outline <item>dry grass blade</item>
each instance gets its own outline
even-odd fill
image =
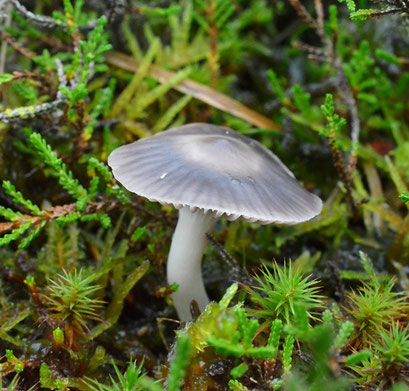
[[[216,108],[226,112],[244,120],[260,128],[264,129],[281,130],[280,126],[266,117],[247,107],[235,100],[207,86],[189,79],[185,79],[174,87],[176,90],[189,95]],[[127,70],[131,72],[135,72],[139,66],[139,62],[129,56],[115,52],[111,52],[106,55],[106,62],[111,65]],[[169,81],[176,73],[164,70],[152,64],[148,72],[151,77],[162,83]]]

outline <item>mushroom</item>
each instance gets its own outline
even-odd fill
[[[319,214],[322,208],[322,202],[320,198],[301,187],[290,170],[284,165],[276,155],[258,142],[227,128],[201,123],[193,123],[172,129],[115,149],[107,159],[116,179],[128,190],[142,196],[165,205],[172,205],[179,210],[179,218],[173,236],[167,263],[167,279],[169,284],[177,283],[179,289],[171,295],[180,320],[191,320],[190,304],[194,299],[202,311],[209,302],[201,274],[201,261],[206,243],[206,233],[210,231],[218,218],[224,217],[232,221],[240,218],[248,222],[288,225],[296,224],[310,219]]]

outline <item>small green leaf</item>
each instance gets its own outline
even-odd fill
[[[409,193],[405,192],[403,192],[403,193],[399,195],[400,200],[404,203],[405,203],[409,202]]]
[[[141,239],[146,237],[147,233],[146,227],[144,226],[142,227],[138,227],[134,232],[131,237],[131,240],[135,242],[136,242]]]
[[[271,69],[270,68],[267,72],[267,76],[274,91],[277,97],[282,101],[286,99],[286,95],[284,90],[280,82],[276,73]]]
[[[345,321],[341,326],[341,327],[336,337],[333,345],[334,349],[340,349],[347,344],[348,340],[354,329],[354,325],[353,323],[349,321]]]
[[[50,389],[54,389],[55,387],[54,381],[52,378],[51,372],[48,365],[44,362],[41,364],[40,371],[40,381],[41,387]]]
[[[62,345],[64,342],[64,332],[60,329],[62,328],[58,327],[57,328],[53,330],[53,338],[54,342],[58,345]]]
[[[175,355],[173,360],[171,364],[170,371],[168,379],[168,391],[176,391],[180,390],[180,385],[185,375],[185,371],[189,364],[189,360],[191,349],[190,336],[186,333],[180,333],[177,340],[175,351]]]
[[[375,55],[379,58],[389,63],[394,64],[400,66],[401,64],[401,62],[399,58],[398,58],[394,55],[381,49],[377,48],[375,52]]]
[[[373,9],[363,9],[353,12],[351,12],[350,16],[352,20],[357,21],[364,21],[371,17],[373,15],[377,13],[377,10]]]
[[[242,363],[230,370],[230,375],[235,379],[242,377],[247,370],[248,370],[248,366],[246,364]]]
[[[2,74],[0,74],[0,85],[6,83],[11,82],[9,81],[13,80],[14,76],[12,74],[4,73]]]
[[[360,351],[355,353],[349,356],[346,361],[346,365],[351,366],[356,365],[362,363],[362,362],[370,359],[373,355],[371,351],[367,350],[362,350]]]

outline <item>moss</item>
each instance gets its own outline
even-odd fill
[[[130,1],[12,1],[2,3],[0,14],[11,14],[1,35],[0,74],[1,93],[0,142],[0,388],[8,390],[52,389],[93,390],[242,390],[251,389],[320,390],[329,385],[335,390],[358,388],[405,390],[408,355],[408,281],[406,270],[409,261],[408,216],[409,75],[406,25],[409,11],[406,1],[302,1],[230,0]],[[209,294],[215,301],[190,325],[179,325],[171,303],[172,286],[168,288],[165,277],[166,260],[175,219],[174,211],[126,192],[114,179],[105,161],[115,147],[191,121],[227,125],[260,141],[279,156],[306,187],[326,201],[320,217],[293,227],[271,227],[239,222],[232,224],[221,221],[215,228],[216,245],[207,252],[203,271]],[[298,278],[315,293],[315,280],[322,288],[317,307],[296,299],[291,288]],[[270,297],[277,298],[277,287],[270,282],[278,270],[294,270],[280,286],[280,301],[274,301],[274,311],[263,313]],[[236,290],[235,279],[247,287]]]

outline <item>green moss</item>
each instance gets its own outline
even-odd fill
[[[0,12],[10,12],[10,24],[2,33],[0,143],[0,388],[8,391],[33,388],[87,390],[198,390],[223,389],[322,390],[330,384],[335,391],[357,387],[404,390],[408,352],[408,279],[405,272],[409,262],[408,171],[409,126],[408,122],[409,80],[406,25],[409,9],[404,1],[341,0],[332,2],[215,0],[147,1],[40,1],[12,2]],[[215,236],[222,246],[209,250],[203,267],[209,295],[215,299],[196,320],[186,325],[177,324],[165,276],[166,260],[175,219],[174,211],[130,194],[115,181],[106,163],[109,153],[118,146],[188,122],[205,122],[229,126],[262,142],[280,157],[307,189],[320,195],[325,202],[321,216],[296,226],[274,227],[238,222],[230,225],[222,221],[215,228]],[[220,94],[240,101],[251,111]],[[267,266],[257,273],[261,261]]]

